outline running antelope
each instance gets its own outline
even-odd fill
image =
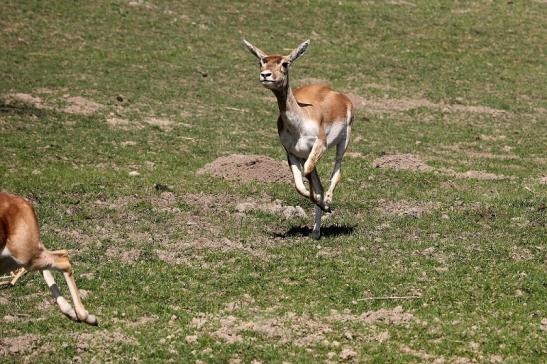
[[[287,56],[275,55],[268,55],[244,39],[244,44],[253,55],[259,59],[260,73],[259,79],[263,86],[271,90],[276,97],[279,109],[279,116],[277,122],[278,132],[281,142],[287,153],[288,162],[294,178],[295,186],[298,192],[305,197],[310,198],[315,205],[315,220],[311,238],[320,239],[320,226],[322,212],[330,212],[330,205],[332,201],[334,191],[341,177],[341,162],[349,142],[351,126],[353,119],[353,106],[348,97],[331,89],[326,84],[311,84],[292,90],[289,84],[289,68],[306,50],[309,45],[309,40],[302,43]],[[316,165],[327,149],[334,145],[336,146],[336,157],[329,187],[325,194],[316,169]],[[304,186],[303,175],[308,179],[309,190]]]
[[[84,322],[93,325],[97,325],[97,320],[95,316],[88,313],[81,301],[80,294],[74,280],[67,250],[50,251],[45,248],[40,239],[38,222],[32,205],[23,198],[6,193],[0,191],[0,275],[21,268],[31,271],[40,270],[62,312],[72,320]],[[67,283],[74,305],[74,310],[61,294],[55,282],[52,273],[47,269],[54,269],[62,272]]]

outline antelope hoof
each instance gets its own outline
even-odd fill
[[[320,204],[317,204],[318,208],[319,206],[323,212],[328,213],[332,213],[332,211],[331,207],[327,205],[324,203]]]
[[[98,326],[98,321],[96,317],[96,316],[89,314],[84,322],[90,325],[94,326]]]
[[[321,236],[320,231],[318,230],[314,230],[310,233],[310,237],[315,240],[319,240]]]
[[[79,321],[78,317],[77,317],[76,313],[73,308],[69,308],[68,310],[62,311],[64,315],[68,317],[70,319],[77,322],[78,321]]]
[[[326,205],[330,205],[332,202],[333,195],[330,193],[326,193],[324,201]]]
[[[88,316],[89,318],[89,313],[85,310],[81,312],[76,311],[77,317],[78,317],[78,321],[83,322],[87,322]]]

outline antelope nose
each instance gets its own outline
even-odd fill
[[[265,71],[260,73],[261,78],[265,79],[272,75],[272,72],[268,71]]]

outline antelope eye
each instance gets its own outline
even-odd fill
[[[289,66],[288,62],[283,62],[282,65],[284,68],[288,68],[288,64]]]

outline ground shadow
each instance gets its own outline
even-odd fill
[[[0,114],[5,114],[28,115],[34,115],[38,117],[43,117],[47,112],[43,109],[38,108],[28,104],[19,102],[13,102],[7,103],[3,100],[0,99]]]
[[[321,227],[321,237],[333,237],[349,235],[353,233],[357,225],[333,225],[329,226]],[[283,233],[275,232],[272,235],[277,238],[286,238],[290,237],[301,236],[306,237],[310,235],[312,229],[307,226],[293,226],[287,231]]]

